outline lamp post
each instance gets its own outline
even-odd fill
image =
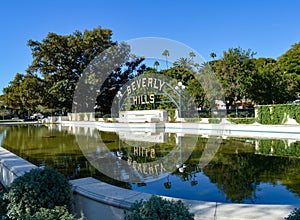
[[[120,113],[120,102],[123,95],[122,95],[121,91],[118,91],[116,96],[118,99],[118,110]]]
[[[180,119],[182,115],[182,103],[181,103],[182,101],[181,94],[184,89],[185,89],[185,86],[181,83],[183,82],[178,82],[177,86],[175,88],[179,93],[179,115],[178,113]]]

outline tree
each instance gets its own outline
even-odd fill
[[[111,40],[112,31],[108,29],[103,29],[99,27],[89,31],[87,30],[82,33],[77,31],[70,35],[64,36],[53,33],[49,33],[41,42],[37,41],[29,40],[27,45],[31,48],[33,60],[31,65],[27,69],[28,74],[36,77],[40,76],[41,80],[45,87],[45,92],[43,95],[43,104],[50,108],[56,107],[65,111],[71,111],[73,95],[77,83],[87,65],[100,53],[116,43]]]
[[[278,58],[278,65],[284,74],[289,75],[287,76],[293,80],[290,83],[289,90],[294,93],[294,98],[296,95],[296,93],[300,93],[300,42],[293,44],[290,49]]]
[[[183,82],[187,91],[193,100],[191,100],[191,103],[197,107],[199,106],[203,106],[206,99],[203,89],[200,83],[195,77],[193,73],[193,72],[186,68],[178,67],[173,67],[171,68],[166,70],[162,70],[161,73],[170,77],[177,80],[179,82]]]
[[[213,59],[215,59],[216,55],[217,57],[216,53],[212,52],[211,54],[210,52],[210,57]]]
[[[101,112],[102,115],[111,113],[111,110],[113,99],[122,86],[129,80],[134,78],[141,74],[147,70],[146,66],[142,63],[144,60],[143,56],[140,58],[135,58],[135,59],[125,63],[122,67],[117,69],[111,73],[109,77],[106,79],[101,88],[100,91],[97,96],[97,111]]]
[[[10,108],[25,110],[32,110],[34,111],[36,107],[42,103],[42,100],[40,96],[44,91],[43,85],[41,83],[37,78],[30,75],[25,75],[18,73],[17,73],[14,78],[9,84],[9,86],[3,89],[4,94],[2,96],[3,102]]]
[[[163,57],[164,55],[166,59],[166,66],[168,70],[168,60],[169,52],[166,48],[162,53]]]
[[[190,69],[192,68],[192,64],[191,60],[187,59],[189,58],[184,58],[182,57],[180,58],[173,63],[173,64],[175,67],[179,67],[183,68]]]
[[[252,60],[255,64],[255,70],[253,73],[252,79],[253,83],[248,87],[248,97],[255,102],[261,104],[286,103],[290,98],[290,94],[288,90],[289,85],[289,81],[288,76],[282,73],[277,64],[276,60],[269,58],[260,58]]]
[[[156,60],[154,63],[154,67],[156,70],[156,72],[159,65],[160,65],[158,61]]]
[[[194,63],[194,57],[196,57],[196,55],[192,50],[190,53],[189,51],[189,56],[192,63]]]
[[[252,82],[252,76],[254,67],[252,59],[255,53],[249,49],[248,50],[244,50],[240,48],[232,48],[227,51],[223,53],[222,59],[209,62],[209,64],[213,69],[220,81],[222,85],[224,92],[225,97],[231,104],[236,99],[240,99],[244,96],[248,97],[247,89]]]

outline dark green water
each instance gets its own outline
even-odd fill
[[[91,176],[106,182],[122,187],[150,193],[189,199],[223,202],[275,204],[300,204],[300,142],[284,140],[261,140],[237,138],[229,138],[225,140],[203,138],[199,136],[187,135],[178,138],[178,134],[162,134],[151,136],[146,136],[140,140],[132,134],[119,134],[112,132],[105,132],[94,129],[75,128],[63,127],[59,129],[55,127],[51,129],[45,126],[0,126],[0,142],[1,146],[38,166],[44,163],[48,166],[55,168],[71,179]],[[132,171],[146,180],[142,183],[123,182],[119,180],[132,175]],[[202,156],[207,153],[208,148],[214,148],[212,142],[218,145],[209,163],[205,164],[201,163]],[[178,152],[186,167],[182,170],[176,169],[176,164],[180,164]],[[120,162],[125,162],[131,166],[131,171],[126,168],[120,166]],[[170,174],[167,169],[173,165],[174,169]],[[159,161],[163,159],[167,161],[162,165]],[[107,155],[114,159],[107,160]],[[105,172],[109,175],[103,174],[98,170]],[[180,142],[181,149],[177,150]],[[150,140],[157,138],[157,141]],[[148,138],[150,142],[145,142]],[[158,140],[164,138],[165,141]]]

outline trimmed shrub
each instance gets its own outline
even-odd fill
[[[22,216],[22,218],[24,220],[84,220],[84,218],[79,218],[81,219],[76,218],[74,215],[70,214],[65,206],[57,206],[53,209],[40,208],[36,213],[31,216],[27,214],[28,215]]]
[[[168,117],[169,115],[170,122],[175,122],[176,120],[176,111],[173,109],[167,109]]]
[[[40,210],[40,208],[53,209],[57,206],[66,206],[68,210],[71,210],[71,199],[72,193],[70,184],[66,178],[55,170],[50,168],[46,168],[44,169],[32,169],[31,171],[16,179],[14,181],[9,188],[7,193],[4,195],[4,199],[8,201],[7,210],[7,216],[11,219],[21,219],[21,216],[31,216]]]
[[[238,124],[252,124],[256,122],[256,119],[254,118],[227,118],[227,120],[233,123]]]
[[[208,121],[210,124],[220,124],[222,120],[221,118],[209,118]]]
[[[148,220],[155,220],[159,219],[164,220],[177,220],[181,219],[190,220],[194,219],[194,214],[189,212],[189,207],[185,206],[181,200],[178,201],[162,199],[162,198],[158,196],[152,195],[149,200],[143,200],[137,201],[133,204],[131,206],[129,213],[125,212],[125,220],[139,220],[143,219]]]
[[[258,113],[257,117],[257,121],[262,124],[282,124],[286,122],[287,121],[287,117],[288,115],[291,119],[295,119],[299,124],[300,122],[300,105],[282,104],[278,104],[276,105],[266,105],[256,106],[257,111]]]
[[[201,122],[202,118],[185,118],[184,120],[187,122]]]
[[[108,114],[104,115],[103,118],[104,122],[109,122],[109,118],[112,116]]]
[[[6,200],[2,197],[4,197],[4,192],[0,192],[0,219],[3,219],[3,216],[5,216],[7,212],[7,205],[8,205]]]

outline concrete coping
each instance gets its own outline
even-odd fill
[[[0,179],[2,184],[6,187],[8,187],[13,181],[13,180],[29,171],[34,168],[38,167],[29,162],[16,155],[5,149],[1,147],[0,148],[0,167],[1,175]]]
[[[164,197],[163,198],[175,200],[181,200],[190,207],[190,211],[195,214],[195,219],[216,219],[220,220],[233,219],[247,219],[251,220],[256,219],[271,220],[282,219],[290,214],[290,212],[297,206],[291,205],[281,205],[253,204],[237,204],[227,203],[209,202],[193,200],[188,200],[176,198]],[[129,209],[131,204],[142,199],[146,200],[151,197],[151,194],[133,191],[134,190],[125,189],[102,182],[91,177],[88,177],[71,181],[75,192],[83,196],[94,200],[101,203],[124,209]]]

